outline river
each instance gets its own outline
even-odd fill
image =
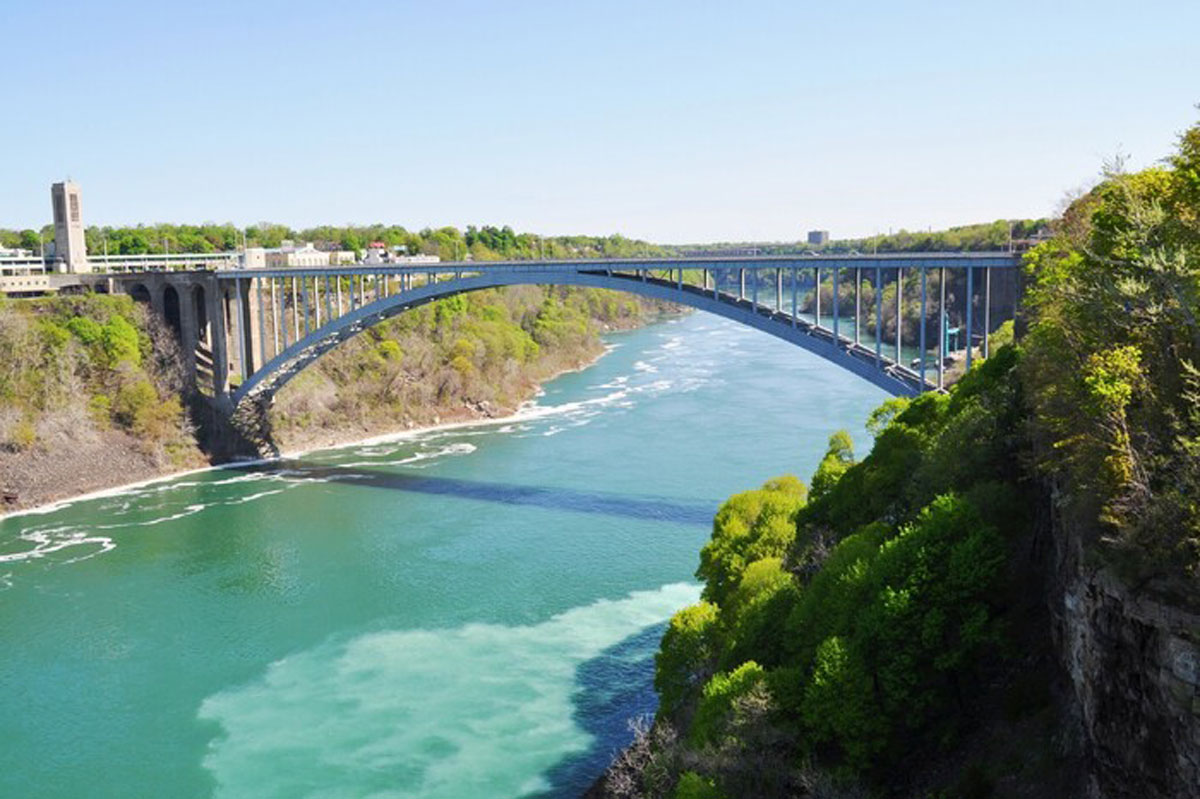
[[[693,573],[715,509],[726,496],[788,471],[809,478],[833,429],[848,428],[860,446],[870,445],[862,424],[884,393],[796,347],[714,317],[696,314],[609,337],[611,351],[591,368],[557,378],[515,419],[318,452],[268,467],[212,470],[0,522],[0,797],[435,797],[446,799],[578,796],[628,739],[627,718],[653,711],[652,657],[666,619],[700,595]]]

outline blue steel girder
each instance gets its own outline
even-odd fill
[[[910,269],[983,267],[1009,269],[1019,264],[1019,256],[1004,253],[903,256],[851,256],[725,259],[655,259],[543,262],[491,262],[485,265],[448,264],[237,270],[216,273],[219,280],[265,278],[467,273],[463,276],[408,289],[354,309],[297,340],[245,380],[230,396],[236,408],[245,398],[269,399],[298,372],[339,343],[388,318],[428,302],[466,292],[509,285],[573,285],[612,289],[692,307],[759,329],[809,351],[857,375],[893,395],[913,395],[936,388],[911,369],[888,358],[878,360],[874,349],[843,339],[839,348],[831,331],[778,309],[756,308],[753,302],[716,290],[717,278],[711,291],[670,278],[648,277],[648,269],[756,270],[815,266],[872,268],[879,266]]]

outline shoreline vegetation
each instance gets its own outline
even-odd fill
[[[127,297],[85,295],[0,304],[0,395],[9,399],[0,409],[0,518],[50,509],[60,504],[223,465],[205,455],[185,407],[195,399],[186,392],[176,345],[160,319]],[[516,415],[548,379],[589,365],[605,353],[602,334],[641,326],[675,310],[666,306],[594,289],[518,287],[450,298],[390,320],[333,350],[280,393],[270,415],[283,456],[386,436],[414,434],[445,426],[498,420]]]
[[[704,583],[701,600],[672,617],[655,658],[656,714],[586,794],[587,799],[865,799],[1080,799],[1084,797],[1194,798],[1200,779],[1200,676],[1200,366],[1200,125],[1194,125],[1165,164],[1131,174],[1116,169],[1067,208],[1050,238],[1027,252],[1019,336],[976,363],[947,393],[888,400],[869,416],[873,448],[859,460],[845,431],[835,433],[809,485],[788,474],[731,497],[718,510],[695,575]]]
[[[467,416],[436,421],[429,424],[396,430],[369,432],[361,437],[323,438],[306,441],[299,448],[283,450],[278,456],[258,459],[247,458],[157,474],[144,478],[83,493],[48,498],[41,504],[0,513],[0,521],[12,518],[50,513],[74,503],[118,495],[145,487],[207,472],[261,465],[276,464],[301,458],[314,452],[397,442],[439,432],[493,425],[502,425],[520,422],[526,412],[537,408],[536,397],[540,392],[540,383],[533,395],[507,414],[488,416]],[[588,369],[610,352],[611,348],[605,347],[593,357],[576,368],[565,368],[542,381],[549,382],[561,376]],[[605,332],[623,332],[631,327]],[[656,324],[656,318],[646,324]]]

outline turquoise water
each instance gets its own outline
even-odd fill
[[[720,500],[786,471],[810,475],[832,430],[847,426],[864,445],[863,419],[885,395],[864,382],[767,335],[699,314],[611,337],[611,352],[589,370],[560,377],[517,419],[314,453],[270,468],[213,470],[0,523],[0,797],[575,797],[628,739],[627,718],[653,711],[652,656],[665,619],[700,593],[691,574]]]

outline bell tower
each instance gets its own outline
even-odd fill
[[[84,273],[92,271],[87,258],[86,245],[81,213],[80,187],[75,183],[68,180],[63,182],[52,184],[51,190],[55,235],[55,258],[67,273]]]

